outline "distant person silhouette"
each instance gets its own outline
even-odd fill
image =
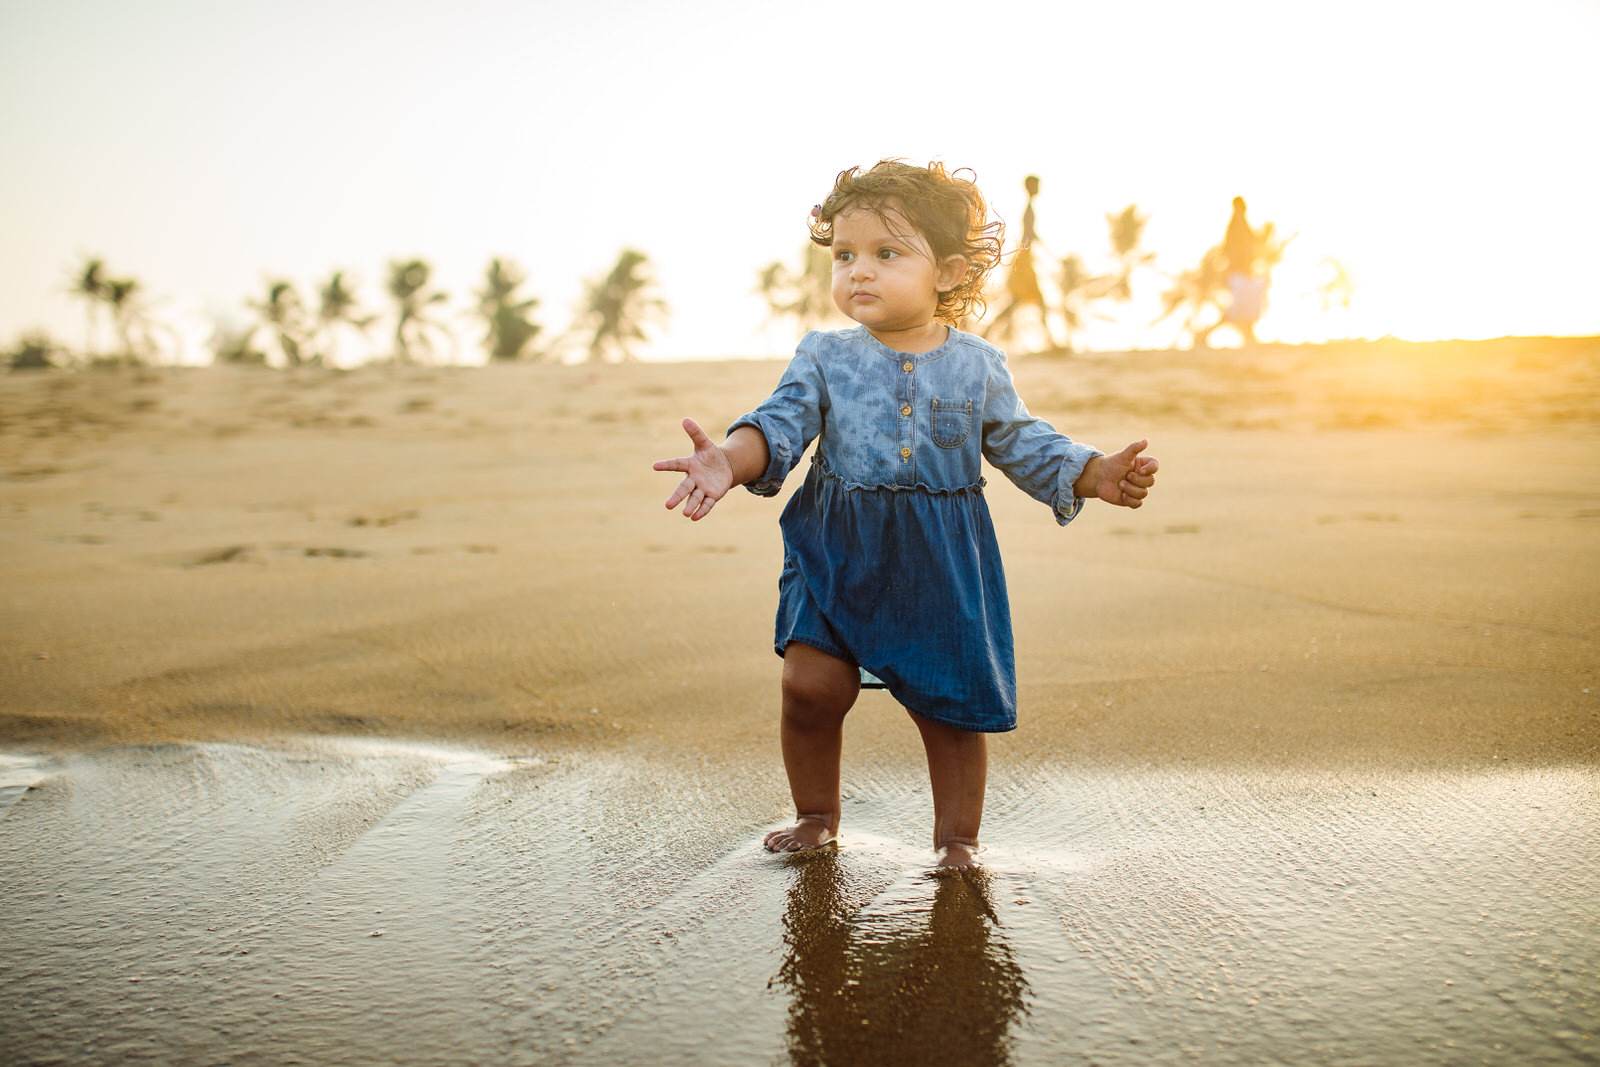
[[[1256,343],[1254,328],[1262,313],[1267,279],[1263,271],[1258,273],[1263,235],[1252,229],[1246,216],[1247,207],[1244,198],[1236,196],[1232,202],[1232,215],[1227,227],[1223,247],[1225,279],[1229,294],[1229,304],[1219,325],[1226,323],[1239,331],[1248,346]]]
[[[1030,174],[1024,181],[1027,201],[1022,221],[1022,232],[1018,247],[1014,253],[1006,284],[1009,300],[983,335],[1003,336],[1011,317],[1020,306],[1036,306],[1047,339],[1052,349],[1058,347],[1050,328],[1047,308],[1034,266],[1031,247],[1035,239],[1035,217],[1033,201],[1039,190],[1039,177]]]

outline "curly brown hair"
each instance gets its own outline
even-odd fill
[[[968,269],[955,289],[940,292],[936,317],[954,326],[968,316],[981,316],[984,309],[983,290],[988,273],[999,263],[1003,246],[1004,224],[1000,219],[989,220],[986,202],[965,168],[949,173],[939,161],[921,167],[896,159],[883,159],[867,171],[855,166],[840,172],[827,199],[814,212],[810,227],[811,240],[822,247],[832,247],[834,217],[850,209],[870,210],[892,226],[888,213],[902,217],[928,242],[936,263],[952,255],[964,256]]]

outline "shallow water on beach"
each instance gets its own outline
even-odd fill
[[[1585,1063],[1600,1052],[1600,772],[1588,767],[1449,773],[1015,769],[996,773],[985,823],[985,870],[936,878],[926,870],[927,801],[915,769],[872,768],[852,778],[842,848],[803,857],[769,856],[757,844],[764,826],[736,808],[714,767],[692,773],[617,754],[508,759],[400,744],[311,742],[271,749],[233,745],[129,746],[46,760],[3,759],[1,784],[32,781],[0,800],[0,1020],[9,1062],[455,1063],[1032,1063]]]

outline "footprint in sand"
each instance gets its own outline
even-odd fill
[[[359,515],[347,520],[347,525],[354,527],[386,527],[396,525],[402,522],[419,518],[419,511],[414,509],[406,509],[372,516]]]
[[[203,552],[187,561],[186,566],[200,566],[236,562],[259,562],[259,558],[252,555],[252,545],[231,545]]]

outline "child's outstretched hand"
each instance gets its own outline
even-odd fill
[[[733,468],[725,452],[710,440],[698,424],[686,417],[682,424],[694,448],[693,454],[686,457],[656,461],[653,470],[682,472],[686,475],[664,504],[670,510],[683,502],[683,515],[696,522],[709,514],[715,502],[723,497],[733,486]]]
[[[1120,452],[1096,457],[1090,460],[1074,486],[1079,497],[1096,498],[1115,505],[1133,508],[1140,508],[1153,485],[1159,464],[1155,458],[1138,455],[1148,446],[1148,440],[1140,440],[1129,445]]]

